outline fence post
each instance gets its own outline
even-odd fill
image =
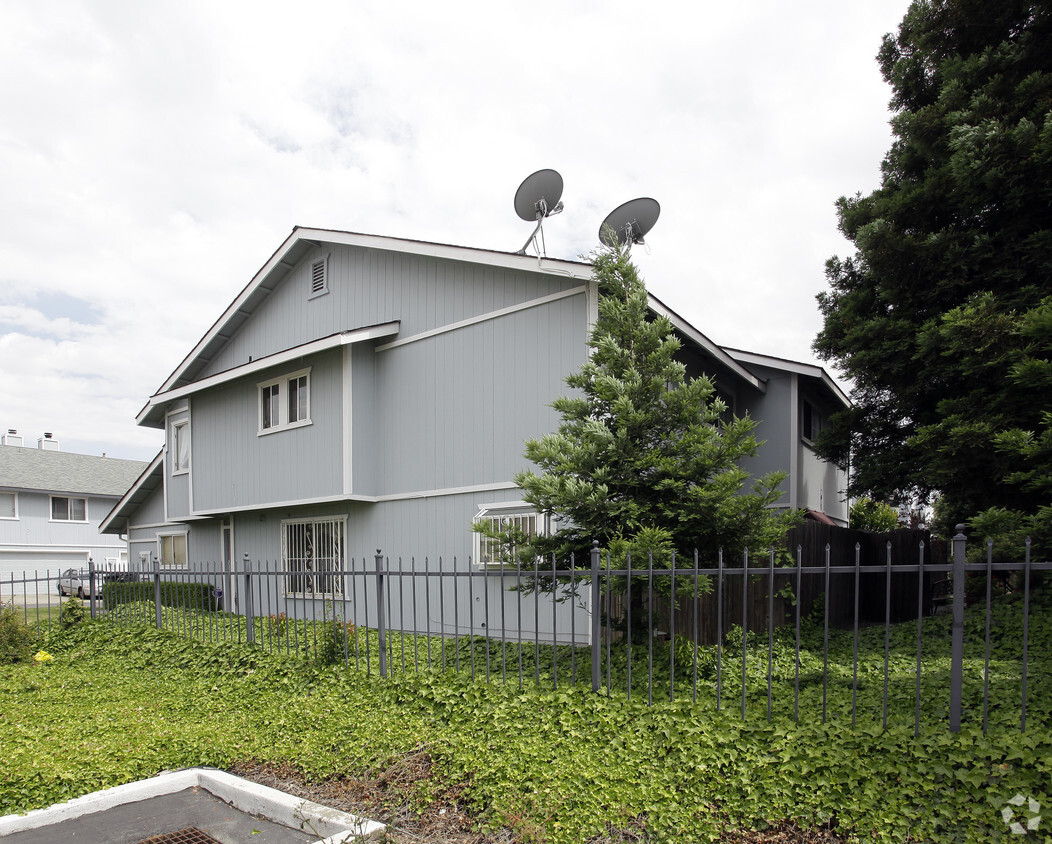
[[[92,557],[90,554],[88,557],[89,583],[89,614],[92,619],[97,618],[96,595],[96,577],[97,577],[95,565]]]
[[[952,540],[953,558],[952,562],[953,590],[953,615],[951,633],[951,679],[950,702],[950,728],[952,732],[959,732],[961,727],[963,671],[963,649],[965,594],[965,579],[966,537],[964,533],[965,525],[959,523],[956,527],[957,533]]]
[[[153,573],[154,585],[155,621],[156,629],[162,629],[163,624],[161,606],[161,590],[160,567],[160,560],[154,557],[154,575]]]
[[[383,572],[383,558],[381,549],[377,549],[375,557],[375,563],[377,575],[376,580],[376,585],[378,613],[378,634],[379,668],[381,677],[386,678],[387,674],[387,660],[386,639],[385,596]]]
[[[248,553],[245,553],[243,557],[244,585],[245,599],[244,603],[245,607],[246,627],[246,642],[252,645],[255,641],[253,602],[252,598],[251,579],[252,572],[251,563]]]
[[[591,582],[590,586],[591,594],[591,641],[592,663],[592,692],[599,692],[601,677],[600,619],[601,593],[599,578],[600,574],[600,553],[598,540],[593,540],[590,552]]]

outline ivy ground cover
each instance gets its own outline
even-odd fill
[[[482,825],[513,828],[523,840],[563,842],[636,840],[717,841],[730,830],[758,828],[790,818],[803,828],[832,827],[850,841],[932,841],[1052,840],[1052,731],[1049,724],[1049,635],[1052,619],[1047,600],[1040,599],[1030,619],[1030,714],[1025,734],[998,715],[987,737],[973,717],[959,734],[950,734],[944,722],[925,720],[919,738],[913,735],[912,696],[891,697],[892,715],[886,732],[879,718],[860,718],[855,728],[844,714],[850,684],[834,683],[829,690],[836,716],[823,725],[813,712],[796,724],[784,704],[766,721],[766,696],[750,694],[745,721],[735,704],[716,712],[704,682],[696,704],[689,696],[673,701],[591,693],[588,689],[487,684],[449,672],[399,675],[391,681],[237,644],[193,642],[146,626],[121,626],[89,621],[55,635],[46,645],[51,661],[0,666],[0,813],[21,812],[170,769],[199,765],[227,768],[249,761],[293,766],[309,780],[369,775],[410,754],[428,753],[434,775],[415,784],[411,800],[421,811],[446,787],[457,786]],[[1029,810],[1011,803],[1017,794],[1044,807],[1048,820],[1025,836],[1012,835],[1003,812]],[[831,656],[841,675],[852,676],[852,640],[836,638]],[[878,656],[862,678],[863,693],[877,685],[874,672],[883,672],[883,629]],[[1012,701],[994,698],[993,713],[1011,713]],[[968,661],[969,675],[982,671],[982,661]]]

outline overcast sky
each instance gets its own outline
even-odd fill
[[[634,256],[652,292],[719,344],[812,363],[825,259],[851,250],[836,229],[835,199],[879,186],[879,164],[890,143],[887,87],[874,60],[883,34],[897,29],[908,0],[755,0],[751,2],[341,2],[37,2],[0,2],[0,405],[0,429],[17,428],[30,446],[48,430],[70,451],[148,460],[162,444],[162,432],[134,425],[141,407],[296,224],[510,251],[521,248],[532,228],[513,213],[514,192],[523,178],[542,167],[563,175],[565,212],[544,225],[548,256],[575,259],[592,250],[604,215],[626,200],[647,195],[661,203],[660,221]]]

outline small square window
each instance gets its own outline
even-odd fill
[[[86,510],[86,499],[81,498],[51,496],[51,520],[56,521],[77,521],[82,522],[87,521]]]
[[[17,498],[16,493],[10,492],[0,493],[0,519],[17,519]]]
[[[188,567],[187,542],[187,534],[159,535],[158,539],[160,550],[160,566],[170,568],[184,568]]]
[[[310,424],[310,369],[284,375],[286,376],[259,384],[259,434],[269,433],[278,430]]]
[[[519,531],[529,539],[548,534],[550,526],[546,517],[524,504],[513,505],[489,505],[482,508],[475,518],[475,525],[482,525],[495,531],[503,531],[510,528]],[[476,531],[474,535],[474,559],[476,564],[489,567],[500,567],[506,565],[514,565],[519,555],[516,548],[509,547],[498,539]],[[532,560],[519,560],[519,563],[532,565]]]

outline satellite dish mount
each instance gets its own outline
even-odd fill
[[[543,232],[543,221],[548,217],[560,213],[564,208],[561,198],[563,187],[563,179],[557,171],[550,169],[544,169],[533,173],[524,180],[515,194],[514,205],[516,212],[521,219],[531,222],[536,221],[536,227],[517,253],[525,255],[527,247],[532,243],[538,259],[546,255]]]

